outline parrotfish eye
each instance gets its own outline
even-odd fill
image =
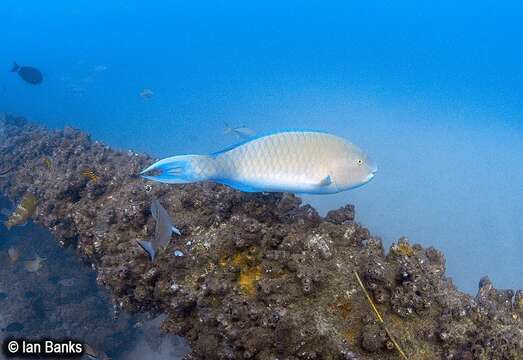
[[[361,159],[357,159],[356,162],[358,166],[364,165],[363,164],[363,160]]]

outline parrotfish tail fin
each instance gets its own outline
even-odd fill
[[[152,180],[165,183],[178,184],[191,183],[213,179],[216,175],[216,167],[214,158],[212,156],[198,155],[182,155],[168,158],[159,161],[153,164],[141,172],[142,177]]]
[[[152,262],[154,260],[156,253],[152,244],[150,241],[142,240],[137,240],[138,245],[148,254]]]
[[[15,62],[14,61],[13,66],[11,70],[11,72],[17,72],[19,69],[19,65]]]

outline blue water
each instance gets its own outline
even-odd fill
[[[236,2],[127,1],[43,1],[3,0],[1,10],[0,88],[0,111],[13,112],[57,129],[70,124],[113,146],[148,152],[160,157],[183,153],[204,153],[218,150],[236,140],[223,132],[224,123],[247,126],[259,132],[287,127],[317,128],[343,135],[367,151],[378,162],[380,171],[373,182],[357,190],[336,195],[307,197],[322,213],[352,201],[357,207],[357,219],[383,238],[387,246],[404,234],[413,242],[435,246],[446,253],[449,274],[460,288],[474,294],[479,278],[487,273],[499,288],[522,288],[523,230],[523,30],[521,19],[523,5],[520,1],[494,2],[417,1],[309,2],[290,1]],[[9,71],[12,61],[40,68],[46,77],[42,86],[30,86]],[[138,93],[147,88],[155,93],[148,101]]]

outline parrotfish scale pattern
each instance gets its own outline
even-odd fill
[[[221,177],[225,179],[231,179],[238,182],[255,186],[284,186],[300,184],[311,185],[318,184],[329,174],[328,163],[332,160],[333,152],[333,139],[329,139],[329,135],[307,132],[289,132],[263,137],[241,145],[221,155],[216,159]]]

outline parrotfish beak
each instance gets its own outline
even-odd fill
[[[368,160],[367,165],[369,169],[370,172],[368,176],[367,177],[367,182],[373,179],[375,176],[378,170],[377,164],[375,164],[372,160]]]

